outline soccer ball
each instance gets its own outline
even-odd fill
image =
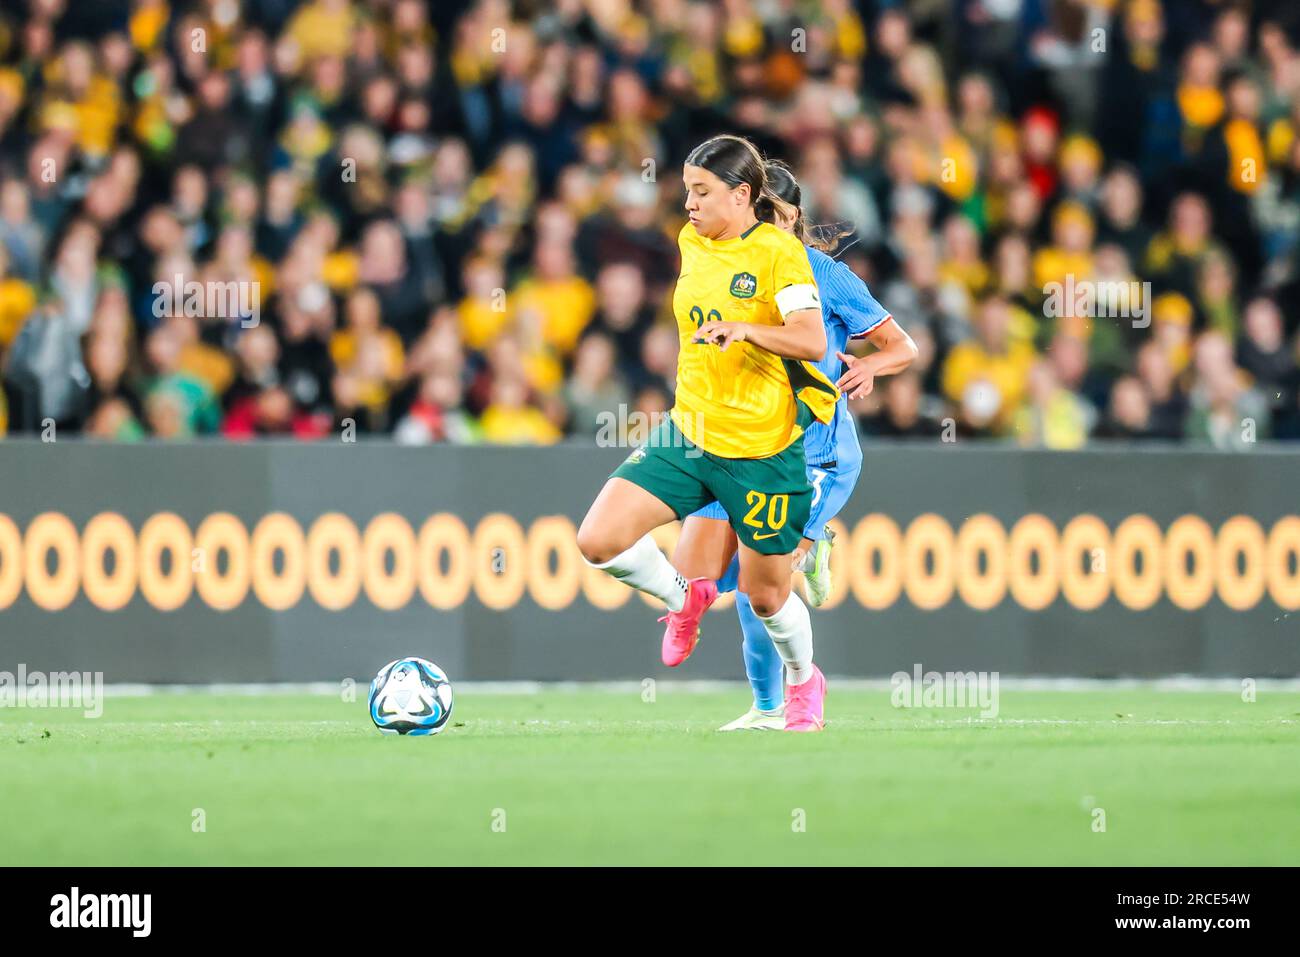
[[[453,705],[452,686],[443,671],[434,663],[418,657],[406,657],[391,662],[383,667],[372,681],[369,696],[369,711],[372,721],[383,733],[422,736],[436,734],[443,729],[450,717]]]

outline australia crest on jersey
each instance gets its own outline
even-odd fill
[[[744,299],[752,298],[755,294],[757,286],[756,276],[747,272],[740,272],[731,277],[730,292],[733,297]]]

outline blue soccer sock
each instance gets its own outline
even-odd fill
[[[774,710],[782,705],[784,700],[783,679],[783,663],[777,649],[764,624],[753,611],[747,595],[737,591],[736,602],[743,638],[742,647],[745,669],[752,688],[756,707],[765,711]]]
[[[719,595],[738,590],[739,569],[739,556],[737,552],[733,557],[729,566],[724,574],[717,582],[718,591]]]

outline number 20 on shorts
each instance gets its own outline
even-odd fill
[[[751,507],[743,520],[745,524],[755,528],[767,528],[778,530],[784,527],[788,516],[788,494],[784,493],[769,496],[757,490],[749,490],[746,495],[746,501]],[[766,508],[766,524],[757,517]]]

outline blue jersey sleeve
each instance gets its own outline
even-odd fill
[[[822,302],[828,329],[833,323],[843,328],[846,338],[862,338],[892,316],[876,299],[865,284],[847,265],[810,246],[808,253]]]
[[[865,282],[843,263],[835,261],[827,277],[828,281],[821,290],[823,301],[827,302],[846,327],[850,337],[859,338],[866,335],[892,316],[874,297]]]

